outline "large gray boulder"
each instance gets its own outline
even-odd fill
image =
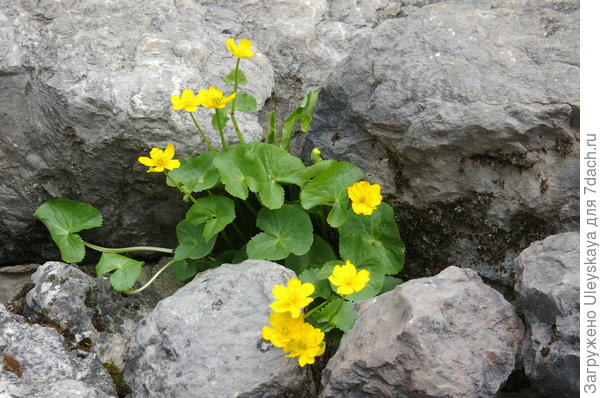
[[[158,301],[157,295],[146,292],[133,296],[124,296],[114,290],[106,277],[96,278],[89,275],[72,265],[59,262],[46,262],[32,276],[32,282],[36,285],[26,294],[24,313],[29,320],[44,323],[50,323],[70,333],[76,343],[85,345],[98,355],[102,363],[111,363],[123,369],[130,341],[140,320],[149,313]]]
[[[564,233],[551,236],[541,241],[535,242],[520,254],[515,263],[515,289],[520,307],[524,313],[527,327],[523,350],[523,356],[525,371],[535,388],[545,395],[552,397],[566,396],[578,396],[580,389],[580,348],[579,283],[580,279],[579,266],[579,233]]]
[[[321,398],[406,397],[436,397],[493,397],[503,385],[513,370],[523,337],[523,326],[512,305],[505,300],[501,294],[484,284],[473,270],[450,267],[434,277],[410,280],[394,290],[360,304],[357,319],[352,329],[343,336],[339,349],[329,362],[323,373]]]
[[[374,28],[356,38],[347,58],[330,76],[321,92],[313,126],[304,148],[306,155],[314,147],[319,147],[326,158],[346,159],[362,166],[368,180],[382,184],[383,192],[396,208],[412,267],[406,269],[409,275],[435,274],[448,265],[459,265],[475,269],[483,276],[506,286],[511,285],[511,269],[515,256],[531,242],[556,232],[576,229],[578,224],[579,56],[579,2],[575,0],[554,0],[539,2],[520,2],[499,0],[463,1],[433,2],[420,7],[409,7],[411,13],[382,21]]]
[[[264,341],[261,336],[261,328],[268,323],[269,305],[273,300],[271,292],[275,284],[286,284],[289,279],[295,276],[293,272],[277,264],[267,261],[248,260],[236,265],[227,264],[202,273],[172,296],[161,301],[151,313],[139,324],[129,354],[124,378],[132,390],[134,398],[151,397],[303,397],[309,394],[305,370],[298,366],[296,359],[284,357],[281,350]]]
[[[0,374],[0,396],[11,398],[63,398],[67,397],[94,398],[116,398],[117,395],[111,378],[94,353],[72,349],[66,345],[64,338],[54,328],[28,324],[23,317],[7,312],[2,304],[0,304],[0,354],[3,364]]]

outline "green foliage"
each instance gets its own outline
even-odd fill
[[[191,224],[196,225],[205,224],[203,234],[203,238],[207,241],[220,232],[235,219],[235,205],[234,201],[226,197],[219,195],[213,195],[198,199],[197,201],[200,206],[196,205],[192,206],[188,211],[185,218]]]
[[[199,259],[209,254],[212,250],[215,244],[216,236],[213,236],[210,240],[206,241],[203,236],[204,232],[204,225],[197,226],[186,220],[179,222],[176,228],[176,233],[179,244],[175,249],[174,254],[174,259],[177,261],[187,259]]]
[[[85,250],[84,241],[77,232],[101,226],[102,224],[102,216],[100,212],[89,204],[78,202],[60,198],[49,200],[40,206],[33,214],[37,218],[47,227],[53,240],[60,250],[62,260],[66,262],[81,262],[85,256]]]
[[[114,271],[111,275],[110,279],[113,287],[116,291],[123,292],[129,291],[140,276],[143,263],[115,253],[103,253],[96,267],[96,273],[98,276],[103,275],[109,272]]]
[[[211,152],[206,152],[201,155],[189,158],[184,158],[180,159],[181,165],[180,167],[170,172],[169,175],[176,183],[181,185],[184,189],[190,192],[200,192],[214,187],[219,181],[219,172],[213,164],[214,156]],[[167,179],[166,182],[168,186],[175,187],[174,183]]]
[[[235,69],[228,73],[224,79],[224,83],[229,86],[233,86],[235,82],[236,75],[236,71]],[[247,85],[248,81],[246,76],[242,70],[238,69],[237,71],[238,85],[243,86]]]
[[[255,236],[248,242],[247,249],[247,253],[250,258],[270,260],[280,260],[285,258],[291,253],[298,255],[304,255],[310,248],[313,241],[313,235],[312,224],[307,213],[295,206],[289,205],[283,205],[280,209],[274,210],[270,210],[264,208],[259,211],[256,224],[263,232]]]
[[[266,179],[266,175],[264,167],[257,154],[248,145],[234,145],[223,149],[215,158],[213,164],[218,170],[222,181],[225,186],[226,191],[231,195],[244,200],[248,198],[248,191],[257,192]]]
[[[298,277],[302,282],[307,283],[312,283],[315,287],[315,291],[312,295],[312,297],[320,297],[326,299],[331,299],[334,295],[326,276],[324,279],[320,276],[318,268],[306,268],[300,273]]]
[[[346,301],[340,298],[337,298],[332,300],[313,315],[313,319],[320,324],[323,331],[328,331],[335,327],[345,332],[351,329],[356,319],[356,312],[353,307],[352,302]]]
[[[332,260],[335,260],[337,257],[330,244],[318,235],[314,235],[313,239],[313,243],[308,252],[302,255],[298,256],[294,254],[290,254],[285,261],[285,266],[296,272],[296,274],[300,274],[304,269],[318,266]]]
[[[288,151],[290,150],[291,139],[292,139],[296,124],[299,122],[301,131],[308,132],[312,118],[315,104],[318,98],[318,90],[313,90],[306,95],[301,105],[297,108],[285,119],[281,134],[282,134],[280,146]]]
[[[339,228],[340,236],[340,254],[342,258],[349,259],[354,264],[359,264],[363,267],[377,269],[386,275],[393,275],[398,273],[402,270],[404,263],[404,245],[400,238],[393,210],[388,204],[383,203],[369,216],[351,214],[344,224]]]
[[[333,206],[327,218],[327,222],[334,227],[338,227],[343,224],[350,213],[347,206],[348,200],[347,188],[362,177],[363,173],[359,168],[348,162],[336,162],[327,167],[313,179],[308,182],[304,185],[300,196],[302,205],[305,209],[309,209],[315,206],[327,204]],[[324,162],[319,162],[314,166],[318,165]]]
[[[253,112],[257,110],[257,106],[256,99],[251,95],[247,93],[241,93],[236,97],[235,104],[235,110],[243,112]]]

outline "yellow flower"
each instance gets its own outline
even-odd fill
[[[227,41],[227,46],[230,52],[235,56],[239,58],[249,58],[258,52],[256,51],[251,52],[252,44],[248,39],[242,39],[238,45],[235,44],[234,38],[229,38]]]
[[[272,291],[273,294],[276,301],[271,304],[270,307],[274,311],[280,313],[289,311],[292,318],[298,318],[301,313],[301,309],[305,307],[314,300],[309,297],[314,292],[315,288],[313,284],[309,283],[302,283],[298,278],[293,278],[288,281],[287,287],[276,284]]]
[[[188,112],[193,112],[197,111],[197,106],[200,105],[200,100],[199,96],[194,96],[192,90],[184,89],[181,96],[175,95],[171,96],[170,100],[173,105],[172,110],[179,110],[184,109]]]
[[[224,97],[223,92],[211,85],[208,90],[200,90],[198,95],[199,99],[199,104],[207,108],[212,109],[221,109],[223,108],[236,97],[236,92],[227,97]]]
[[[370,279],[370,275],[368,270],[364,269],[358,272],[353,264],[347,259],[345,265],[336,265],[328,279],[334,286],[337,286],[337,293],[341,295],[348,295],[362,290]]]
[[[348,187],[348,195],[352,202],[352,209],[356,214],[371,215],[373,212],[382,201],[382,197],[380,193],[380,185],[376,184],[371,185],[368,181],[360,181]]]
[[[273,327],[264,326],[262,330],[262,335],[263,339],[271,341],[274,346],[282,348],[299,333],[301,325],[304,323],[304,318],[302,314],[296,318],[292,318],[289,312],[282,313],[272,313],[269,317],[269,321]]]
[[[300,327],[297,336],[289,341],[283,348],[284,351],[289,352],[285,357],[298,357],[298,362],[301,367],[305,366],[307,364],[313,364],[315,361],[315,357],[322,355],[325,350],[324,333],[319,329],[307,323],[303,323]]]
[[[164,151],[158,148],[153,148],[150,152],[150,158],[142,156],[138,157],[138,161],[144,165],[151,168],[146,172],[162,172],[166,169],[169,170],[173,170],[180,167],[180,161],[172,158],[175,154],[175,150],[173,144],[168,144]]]

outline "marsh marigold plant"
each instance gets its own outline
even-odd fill
[[[148,288],[160,274],[169,270],[178,280],[189,281],[199,272],[226,263],[243,265],[246,259],[275,261],[295,272],[294,277],[272,288],[271,313],[261,330],[255,331],[301,366],[311,365],[351,327],[356,319],[355,302],[373,297],[393,288],[402,281],[397,277],[404,264],[404,249],[391,207],[383,201],[380,186],[363,180],[363,171],[350,162],[329,159],[317,148],[313,149],[307,164],[290,152],[292,139],[297,132],[308,133],[318,98],[318,91],[309,91],[300,104],[287,115],[277,115],[271,111],[266,120],[264,142],[245,142],[248,137],[256,136],[236,120],[240,112],[256,112],[265,106],[244,89],[261,68],[245,68],[257,52],[249,40],[231,38],[221,47],[222,57],[231,63],[231,69],[221,81],[211,82],[207,88],[173,88],[173,95],[164,99],[164,108],[180,113],[172,114],[178,125],[199,132],[184,151],[189,152],[198,144],[198,153],[176,160],[174,147],[171,143],[163,149],[152,147],[148,156],[139,156],[138,160],[150,174],[148,183],[162,181],[179,192],[187,211],[182,219],[175,220],[176,244],[171,247],[138,246],[109,248],[87,241],[87,230],[102,226],[103,215],[91,205],[62,198],[54,198],[39,206],[33,215],[47,226],[64,262],[75,263],[84,261],[87,249],[102,252],[96,267],[97,276],[109,274],[113,289],[126,294],[136,294]],[[127,253],[155,252],[172,257],[144,285],[134,288],[142,272],[143,263]],[[160,138],[177,131],[165,130]],[[198,122],[196,114],[209,119]]]

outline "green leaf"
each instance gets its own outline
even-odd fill
[[[327,169],[337,161],[329,159],[314,164],[305,168],[301,174],[300,177],[306,180],[312,179],[313,178],[320,174]]]
[[[356,319],[356,312],[353,307],[352,303],[339,298],[333,300],[315,313],[312,317],[318,322],[332,325],[345,332],[351,329]]]
[[[179,222],[176,228],[176,233],[179,244],[175,249],[174,254],[174,259],[177,261],[185,259],[198,259],[204,257],[212,251],[217,237],[215,236],[207,242],[203,237],[204,225],[197,226],[184,219],[183,221]]]
[[[397,286],[404,282],[403,281],[402,279],[391,276],[385,276],[383,286],[380,293],[384,293],[393,290]]]
[[[238,144],[226,148],[216,155],[213,164],[218,170],[226,191],[232,195],[244,200],[248,198],[248,191],[257,192],[261,186],[266,180],[266,175],[264,167],[255,150],[248,146]]]
[[[179,280],[185,281],[195,276],[198,271],[196,262],[201,260],[182,260],[172,263],[172,272],[174,277]]]
[[[318,205],[332,205],[333,207],[327,218],[328,223],[332,226],[336,228],[343,224],[349,214],[347,210],[348,197],[347,188],[362,177],[363,173],[359,168],[348,162],[336,162],[328,167],[312,180],[303,185],[300,197],[302,205],[306,210]]]
[[[215,109],[215,112],[211,120],[211,123],[214,129],[222,133],[229,119],[228,116],[228,111],[229,113],[228,107],[220,109]]]
[[[271,111],[269,114],[269,123],[267,133],[267,142],[273,144],[277,144],[277,138],[278,140],[277,133],[275,115],[275,111]]]
[[[300,127],[303,132],[308,132],[312,118],[315,104],[316,104],[318,96],[318,90],[308,91],[301,105],[297,108],[285,119],[282,131],[282,136],[280,146],[289,152],[291,140],[293,135],[296,123],[300,121]]]
[[[185,219],[193,225],[198,225],[206,223],[204,227],[203,238],[207,241],[220,232],[236,218],[234,201],[226,197],[219,195],[210,195],[196,200],[202,208],[194,204],[187,212]]]
[[[257,103],[255,98],[251,95],[247,93],[238,93],[235,100],[235,110],[243,112],[253,112],[257,110]]]
[[[262,208],[259,212],[257,217],[256,224],[264,232],[257,235],[250,240],[247,245],[247,253],[249,258],[258,259],[275,260],[285,259],[291,252],[297,255],[302,255],[309,251],[313,241],[312,225],[308,214],[300,208],[290,205],[283,205],[280,209],[272,210]]]
[[[384,275],[395,275],[403,269],[405,248],[399,234],[397,225],[395,221],[393,209],[386,203],[381,203],[371,216],[351,214],[345,223],[339,228],[340,235],[339,246],[341,259],[348,259],[358,267],[377,267]]]
[[[255,142],[248,145],[250,149],[256,153],[260,159],[265,171],[265,178],[258,191],[260,199],[264,206],[270,209],[278,209],[284,204],[284,192],[283,187],[278,183],[287,183],[302,186],[306,180],[300,178],[301,172],[306,168],[300,159],[290,154],[283,149],[274,145],[259,142]]]
[[[285,259],[285,266],[293,270],[298,274],[299,274],[305,269],[318,264],[322,264],[331,260],[336,260],[337,257],[334,251],[328,243],[318,235],[313,235],[313,243],[309,251],[303,255],[298,256],[291,254]]]
[[[328,280],[319,278],[319,268],[307,268],[299,274],[298,278],[305,283],[312,283],[315,287],[315,292],[310,296],[315,297],[321,297],[326,299],[330,299],[333,295],[334,292],[332,290],[330,284]]]
[[[234,85],[235,83],[235,79],[236,71],[235,69],[228,73],[224,79],[224,83],[229,86],[230,85]],[[237,72],[238,81],[238,85],[243,86],[247,85],[248,81],[247,82],[247,78],[242,70],[238,69]]]
[[[232,264],[238,264],[248,259],[247,250],[247,245],[243,245],[236,253],[231,261]]]
[[[191,192],[200,192],[213,187],[219,182],[219,172],[213,164],[214,156],[211,152],[206,152],[199,156],[188,158],[184,158],[180,159],[181,164],[179,168],[169,172],[169,176],[176,182],[181,185],[185,189]],[[167,178],[166,184],[170,186],[176,186]]]
[[[36,209],[33,216],[39,219],[46,226],[50,233],[53,240],[58,247],[61,253],[61,257],[63,261],[73,263],[82,261],[85,256],[85,248],[83,240],[77,233],[83,230],[94,228],[102,225],[102,216],[100,212],[89,204],[73,201],[66,199],[57,198],[46,202]]]
[[[114,271],[110,278],[114,290],[121,292],[125,292],[130,290],[141,274],[141,269],[144,263],[115,253],[103,253],[96,267],[96,274],[99,276]]]

